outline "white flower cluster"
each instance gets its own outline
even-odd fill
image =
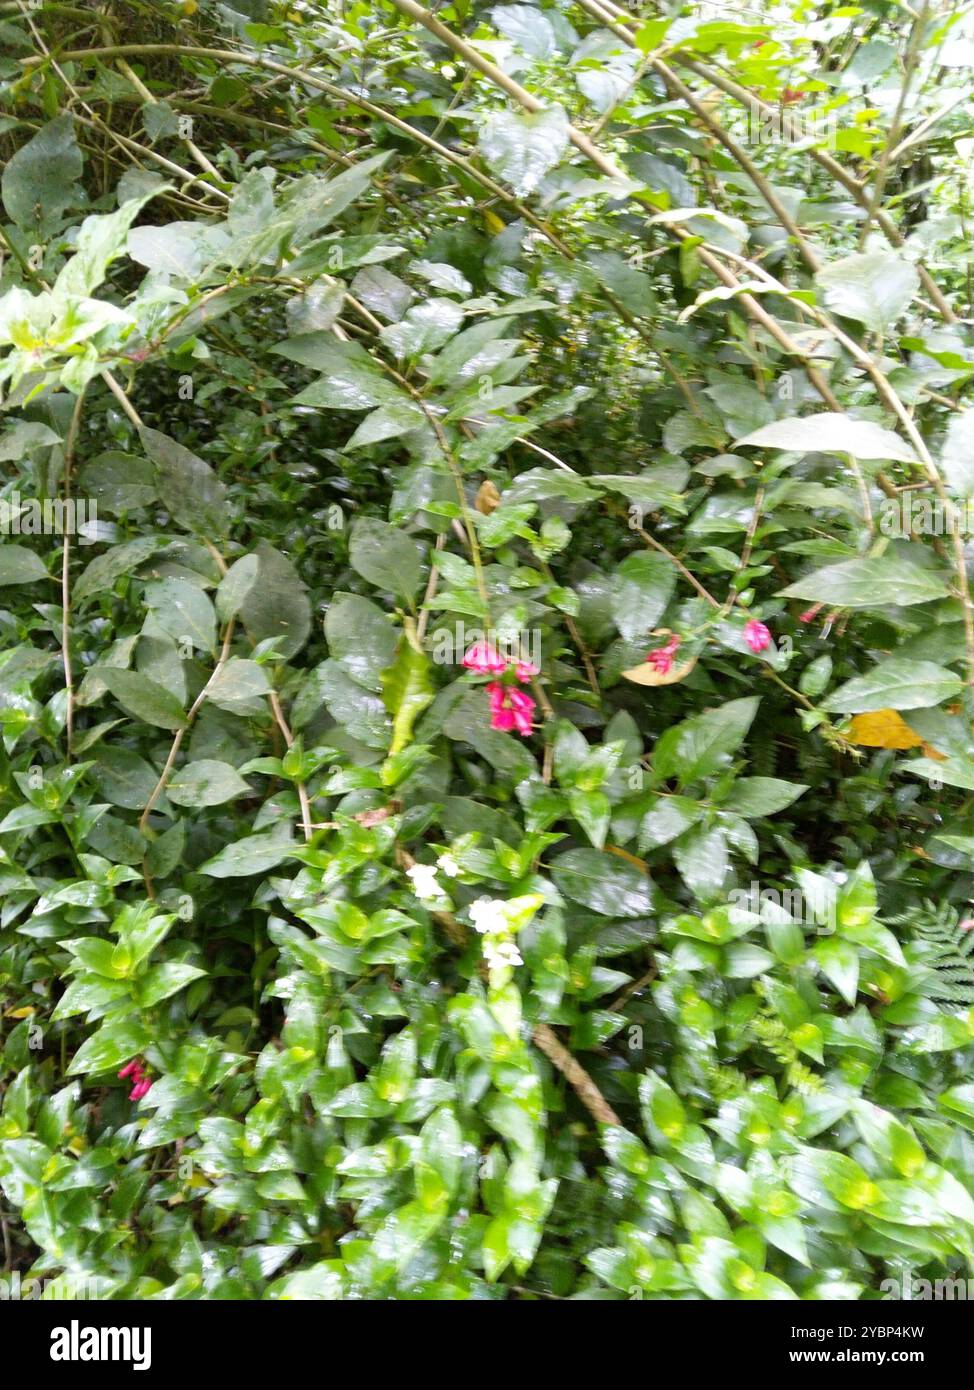
[[[490,969],[521,965],[523,961],[513,934],[506,903],[499,900],[481,896],[471,904],[468,911],[476,931],[484,936],[483,949],[484,958]]]
[[[406,876],[410,879],[415,896],[424,903],[442,899],[445,895],[437,877],[438,870],[450,878],[456,877],[460,871],[459,866],[454,858],[448,852],[438,857],[436,865],[414,863],[406,872]]]

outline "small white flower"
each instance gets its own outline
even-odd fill
[[[450,853],[445,853],[438,858],[437,867],[448,877],[452,878],[457,876],[460,871],[460,867],[456,861]]]
[[[436,867],[415,862],[405,873],[411,881],[415,896],[422,901],[429,901],[437,899],[443,896],[441,889],[436,876]]]
[[[471,920],[477,932],[482,934],[507,932],[508,924],[504,902],[484,896],[479,898],[472,903],[468,909]]]
[[[524,964],[516,942],[509,939],[501,939],[491,936],[487,936],[484,941],[483,952],[488,965],[492,970],[506,966],[516,966]]]

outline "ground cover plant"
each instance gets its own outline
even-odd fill
[[[4,1282],[135,1299],[876,1300],[936,1279],[967,1279],[974,1250],[974,615],[969,538],[974,484],[970,87],[974,18],[936,0],[844,4],[364,3],[259,0],[3,0],[0,69],[0,1225]]]

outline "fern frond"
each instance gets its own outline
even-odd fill
[[[974,1006],[974,932],[961,920],[957,908],[950,903],[936,904],[926,899],[918,908],[889,919],[891,925],[906,926],[912,929],[913,939],[923,946],[924,964],[931,970],[931,977],[919,987],[919,992],[936,1001]]]

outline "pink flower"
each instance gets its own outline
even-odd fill
[[[534,699],[524,692],[516,689],[511,689],[508,696],[510,705],[514,715],[515,726],[522,736],[529,736],[532,731],[532,718],[535,705]]]
[[[799,622],[806,624],[812,623],[817,615],[822,605],[818,604],[799,615]]]
[[[130,1101],[138,1101],[148,1092],[152,1085],[152,1080],[144,1074],[144,1062],[140,1059],[134,1059],[116,1073],[120,1079],[129,1079],[134,1083],[129,1095]]]
[[[958,928],[960,931],[967,932],[974,929],[974,919],[967,918],[958,923]]]
[[[769,647],[772,641],[771,632],[765,624],[753,619],[744,624],[744,639],[752,652],[758,653]]]
[[[525,683],[535,676],[539,674],[539,668],[533,663],[523,660],[519,660],[516,665],[515,670],[516,677],[518,681]]]
[[[498,682],[493,682],[487,686],[490,708],[492,729],[503,732],[509,732],[515,729],[525,737],[532,733],[532,716],[535,706],[533,698],[524,692],[504,685]]]
[[[669,673],[673,665],[674,655],[681,644],[681,639],[674,634],[664,646],[650,651],[645,661],[651,665],[658,674],[664,675]]]
[[[478,641],[467,651],[462,660],[462,666],[479,674],[500,674],[506,669],[507,663],[494,647],[485,641]]]

